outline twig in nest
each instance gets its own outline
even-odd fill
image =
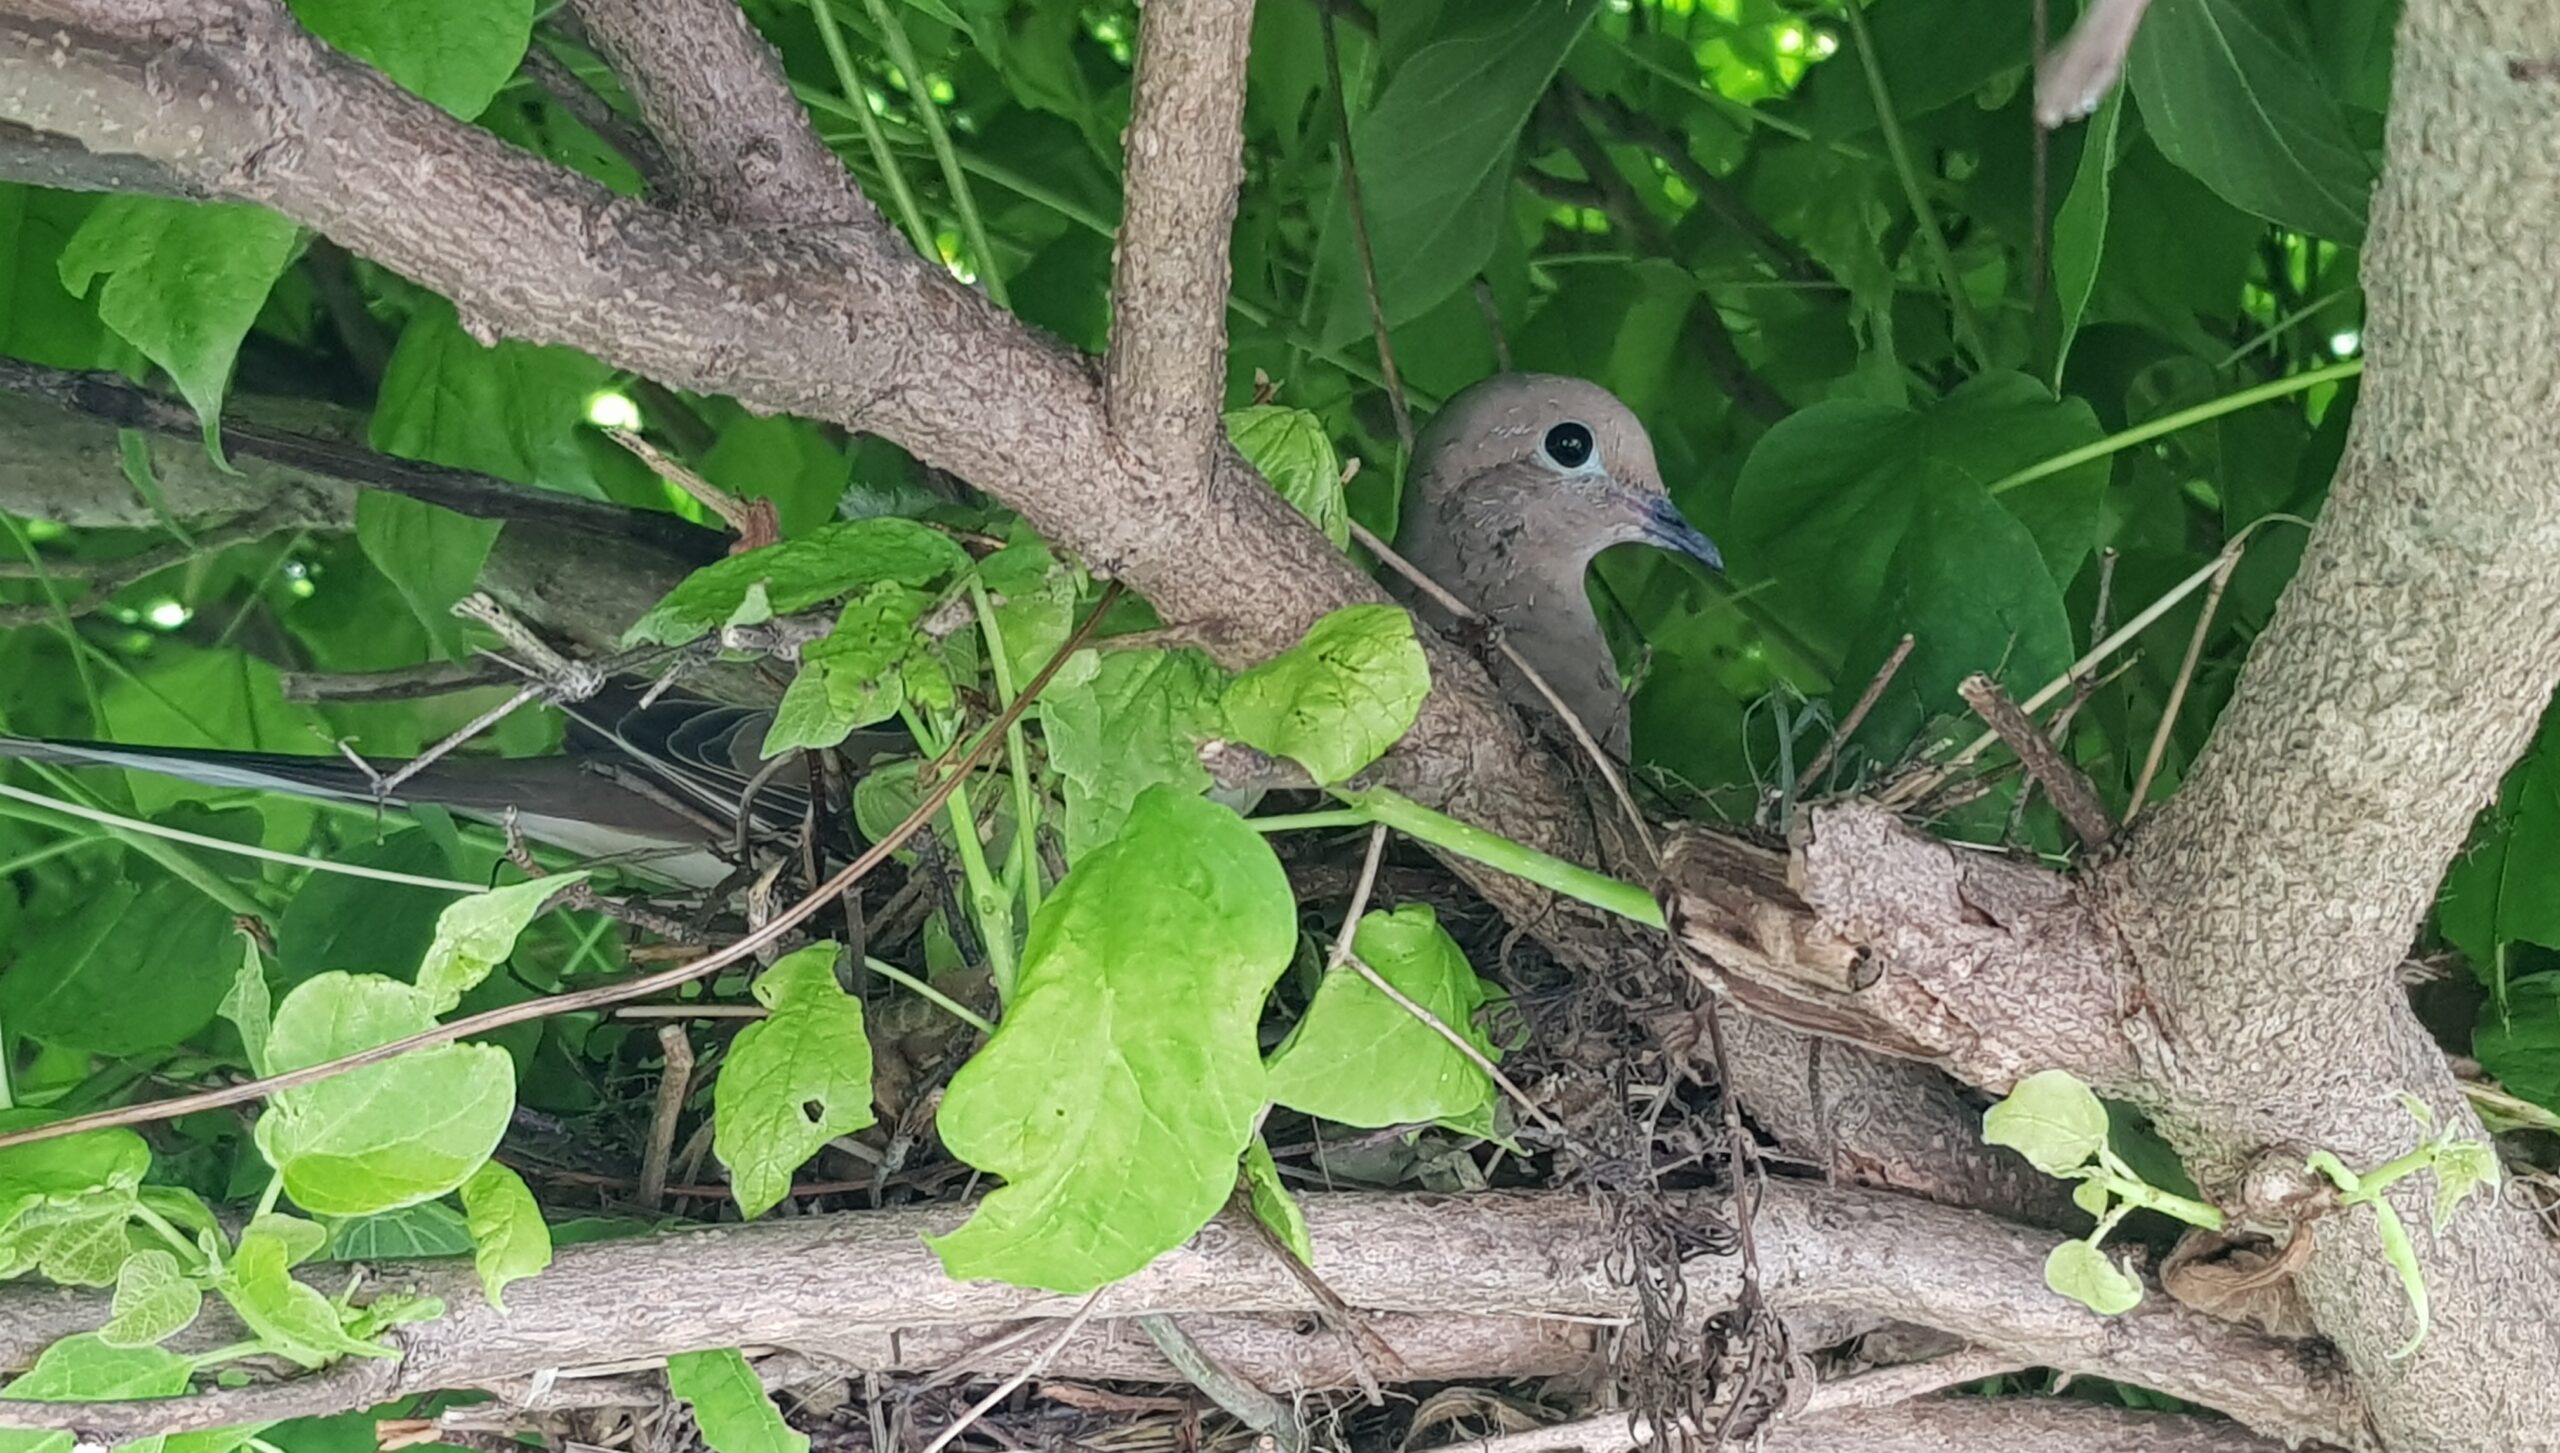
[[[1617,766],[1580,719],[1521,654],[1497,633],[1492,638],[1497,648],[1549,705],[1605,780],[1650,861],[1658,865],[1661,857],[1648,823],[1634,801]],[[1358,521],[1349,520],[1349,530],[1357,542],[1461,622],[1491,624],[1483,614],[1426,575]]]
[[[638,1195],[641,1205],[653,1211],[660,1208],[665,1198],[668,1170],[678,1122],[686,1100],[696,1059],[685,1026],[675,1023],[661,1024],[657,1036],[665,1059],[644,1156]]]
[[[777,543],[780,537],[775,508],[770,499],[744,500],[717,487],[634,432],[624,429],[606,429],[607,436],[654,471],[675,484],[725,522],[738,538],[731,546],[732,554]]]
[[[1320,1319],[1349,1344],[1351,1367],[1362,1388],[1365,1401],[1373,1408],[1386,1405],[1377,1377],[1380,1372],[1397,1382],[1412,1380],[1410,1367],[1310,1266],[1300,1260],[1268,1225],[1252,1211],[1250,1187],[1240,1173],[1237,1187],[1230,1197],[1229,1209],[1249,1226],[1256,1238],[1317,1303]]]
[[[1432,1012],[1393,986],[1358,954],[1344,949],[1342,940],[1337,940],[1334,950],[1340,961],[1357,972],[1377,991],[1443,1038],[1492,1080],[1528,1118],[1555,1137],[1560,1145],[1570,1140],[1567,1129],[1540,1108],[1472,1043]]]
[[[1824,776],[1841,748],[1857,731],[1914,649],[1915,637],[1906,633],[1877,671],[1848,714],[1842,719],[1814,760],[1799,777],[1793,786],[1793,795],[1800,797]]]
[[[2210,582],[2183,659],[2127,806],[2126,820],[2129,824],[2143,807],[2164,755],[2199,660],[2220,600],[2241,557],[2236,551],[2226,551]]]
[[[2105,846],[2115,827],[2090,781],[1987,675],[1976,673],[1959,685],[1959,694],[2016,755],[2031,780],[2042,785],[2075,835],[2092,851]]]
[[[1287,1453],[1305,1453],[1309,1445],[1305,1430],[1288,1408],[1260,1387],[1221,1364],[1185,1334],[1170,1316],[1150,1315],[1136,1318],[1138,1325],[1169,1361],[1198,1389],[1228,1413],[1274,1442]]]
[[[1039,1373],[1080,1330],[1098,1305],[1102,1290],[1089,1294],[1051,1341],[1022,1367],[969,1409],[927,1444],[922,1453],[939,1453],[1000,1401]]]

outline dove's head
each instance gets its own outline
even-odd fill
[[[1419,437],[1408,485],[1403,535],[1415,546],[1417,564],[1472,576],[1526,574],[1577,581],[1592,558],[1612,544],[1648,543],[1722,570],[1718,548],[1683,517],[1664,491],[1651,442],[1633,413],[1607,390],[1588,381],[1554,375],[1515,373],[1483,379],[1449,400]]]

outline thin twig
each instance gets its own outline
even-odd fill
[[[1348,211],[1383,376],[1404,458],[1413,458],[1416,435],[1391,344],[1389,326],[1378,285],[1374,252],[1368,226],[1354,151],[1352,127],[1341,66],[1334,13],[1328,6],[1320,16],[1320,30],[1328,80],[1334,103]]]
[[[778,521],[771,499],[745,500],[716,486],[633,431],[619,428],[604,429],[605,436],[723,520],[738,538],[731,549],[741,551],[777,543],[780,537]]]
[[[1105,1287],[1088,1295],[1054,1338],[1023,1366],[970,1408],[926,1445],[922,1453],[938,1453],[999,1402],[1041,1372],[1056,1355],[1081,1329],[1097,1307]]]
[[[1906,633],[1877,671],[1848,714],[1843,717],[1813,761],[1798,778],[1793,787],[1793,796],[1800,797],[1823,778],[1843,744],[1854,736],[1914,649],[1916,637]]]
[[[842,871],[760,927],[701,958],[620,983],[518,1003],[439,1024],[434,1028],[342,1057],[281,1074],[165,1100],[121,1107],[0,1133],[0,1149],[105,1128],[155,1122],[206,1109],[222,1108],[321,1081],[410,1052],[561,1014],[608,1007],[670,991],[746,959],[815,914],[846,887],[865,878],[938,813],[957,784],[1001,743],[1004,728],[1031,704],[1072,654],[1083,647],[1126,588],[1115,580],[1106,586],[1092,613],[1025,688],[1012,707],[965,749],[956,746],[928,768],[943,768],[937,781],[905,819]]]
[[[451,693],[512,681],[517,674],[494,660],[476,659],[459,662],[438,661],[377,672],[286,672],[279,675],[279,693],[285,701],[297,703],[403,701]]]
[[[2125,819],[2128,824],[2140,813],[2162,762],[2187,691],[2196,669],[2220,600],[2240,559],[2238,552],[2227,550],[2212,578],[2166,704],[2127,805]]]
[[[665,1197],[668,1170],[678,1122],[686,1101],[696,1060],[688,1033],[680,1023],[661,1024],[657,1036],[665,1061],[658,1089],[649,1136],[645,1146],[638,1195],[641,1206],[651,1210],[660,1209]]]
[[[1617,766],[1590,731],[1541,674],[1498,631],[1492,636],[1495,646],[1552,709],[1605,780],[1650,862],[1659,864],[1660,856],[1648,822],[1636,805]],[[1354,518],[1347,521],[1354,540],[1460,621],[1490,624],[1486,616],[1437,583]]]
[[[1140,1316],[1134,1321],[1186,1380],[1228,1413],[1290,1453],[1304,1453],[1309,1446],[1305,1431],[1286,1405],[1206,1352],[1167,1314]]]
[[[1976,673],[1960,683],[1959,694],[2018,757],[2030,780],[2042,786],[2076,836],[2092,851],[2105,845],[2115,828],[2093,785],[1988,675]]]
[[[1498,302],[1488,281],[1479,274],[1471,286],[1494,350],[1497,370],[1503,373],[1512,372],[1514,365],[1512,355]]]
[[[1372,828],[1361,868],[1352,893],[1341,930],[1327,963],[1327,973],[1340,968],[1351,953],[1351,946],[1373,890],[1388,833],[1386,826],[1380,823]]]

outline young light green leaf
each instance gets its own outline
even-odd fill
[[[96,1333],[103,1346],[133,1348],[158,1344],[193,1323],[201,1308],[202,1292],[171,1253],[151,1247],[132,1254],[118,1270],[109,1320]]]
[[[95,1334],[77,1334],[48,1345],[27,1372],[0,1389],[0,1398],[65,1403],[172,1397],[186,1391],[193,1364],[189,1359],[155,1346],[120,1348],[107,1344]],[[0,1453],[72,1453],[77,1439],[72,1431],[0,1430]],[[152,1437],[121,1444],[117,1453],[158,1453],[161,1438]]]
[[[2087,1163],[2106,1143],[2108,1121],[2103,1104],[2082,1082],[2065,1070],[2039,1071],[2018,1082],[2009,1095],[1985,1112],[1983,1133],[1986,1143],[2011,1147],[2048,1175],[2063,1176]]]
[[[775,716],[760,752],[767,760],[793,749],[835,747],[853,730],[894,716],[906,702],[909,674],[904,668],[923,653],[926,643],[916,627],[933,598],[922,591],[894,581],[875,582],[842,609],[832,632],[802,648],[800,669]]]
[[[2438,1235],[2444,1232],[2461,1203],[2476,1191],[2497,1189],[2502,1174],[2495,1149],[2481,1142],[2468,1140],[2448,1140],[2437,1147],[2431,1166],[2437,1187],[2432,1209],[2432,1227]]]
[[[286,1266],[291,1269],[328,1249],[331,1239],[328,1229],[313,1221],[283,1213],[269,1212],[256,1217],[247,1225],[246,1232],[274,1240],[282,1250]]]
[[[1052,764],[1062,776],[1064,849],[1070,865],[1117,836],[1139,794],[1162,785],[1186,793],[1203,793],[1213,784],[1198,756],[1199,743],[1225,729],[1219,707],[1220,673],[1196,650],[1135,649],[1109,652],[1081,651],[1062,668],[1041,701],[1042,728]]]
[[[2085,129],[2082,153],[2072,181],[2054,217],[2051,266],[2060,326],[2053,375],[2058,393],[2070,350],[2093,291],[2103,253],[2124,91],[2119,87],[2111,91]]]
[[[748,1219],[764,1213],[788,1194],[791,1174],[829,1140],[874,1124],[871,1054],[860,1001],[844,993],[834,974],[837,945],[826,941],[795,952],[773,965],[755,982],[754,993],[770,1013],[738,1034],[714,1087],[714,1152],[731,1173],[734,1197]]]
[[[111,195],[92,210],[59,255],[61,284],[75,295],[85,294],[102,274],[96,305],[104,323],[167,371],[200,420],[208,447],[220,459],[220,415],[224,394],[239,347],[299,245],[299,226],[274,212],[250,205],[183,202],[154,196]]]
[[[2150,134],[2164,155],[2235,206],[2283,225],[2352,246],[2361,244],[2375,171],[2311,59],[2309,39],[2293,9],[2245,0],[2153,0],[2128,56],[2128,80]]]
[[[509,1283],[537,1274],[551,1263],[552,1243],[539,1207],[526,1184],[514,1171],[491,1159],[464,1181],[461,1191],[470,1230],[475,1268],[491,1306],[503,1312],[502,1292]]]
[[[1324,785],[1346,781],[1383,754],[1410,729],[1429,690],[1428,666],[1407,612],[1383,604],[1341,608],[1318,621],[1298,646],[1234,679],[1223,701],[1229,731],[1237,739],[1264,752],[1293,759]]]
[[[2376,1230],[2386,1262],[2392,1268],[2412,1309],[2415,1325],[2410,1340],[2387,1355],[2394,1361],[2403,1360],[2421,1347],[2430,1329],[2430,1303],[2423,1273],[2405,1223],[2387,1200],[2377,1196],[2367,1202],[2376,1217]]]
[[[808,1453],[810,1439],[788,1426],[742,1355],[732,1348],[677,1354],[667,1360],[668,1391],[691,1407],[704,1442],[715,1453]]]
[[[2120,1315],[2140,1304],[2144,1293],[2140,1281],[2127,1269],[2109,1261],[2101,1249],[2082,1239],[2059,1244],[2048,1254],[2044,1276],[2050,1289],[2083,1304],[2102,1315]]]
[[[791,614],[874,583],[889,582],[921,589],[969,565],[967,553],[950,537],[911,520],[886,516],[829,524],[800,538],[732,556],[692,573],[625,633],[624,644],[685,644],[726,624],[759,586],[772,614]]]
[[[148,1147],[138,1134],[121,1128],[107,1128],[0,1149],[0,1239],[8,1238],[19,1219],[41,1209],[56,1212],[90,1207],[121,1220],[135,1202],[137,1190],[152,1161]],[[25,1108],[0,1109],[0,1131],[28,1128],[61,1118],[52,1112]]]
[[[1237,1158],[1266,1099],[1254,1028],[1266,993],[1288,962],[1296,934],[1294,900],[1273,850],[1230,809],[1160,786],[1140,795],[1119,837],[1079,861],[1030,924],[1015,996],[993,1038],[951,1081],[937,1120],[947,1147],[962,1160],[1006,1179],[959,1229],[931,1242],[950,1275],[1081,1293],[1134,1271],[1199,1230],[1233,1192]]]
[[[1312,1265],[1314,1258],[1311,1236],[1303,1207],[1281,1178],[1266,1141],[1257,1135],[1246,1148],[1243,1163],[1253,1213],[1303,1264]]]
[[[416,988],[426,999],[431,1016],[447,1013],[513,951],[518,937],[549,901],[590,876],[584,871],[554,874],[455,900],[439,916],[434,937],[416,976]]]
[[[243,961],[219,1004],[217,1013],[234,1024],[241,1038],[247,1063],[254,1074],[265,1076],[267,1044],[272,1016],[272,996],[265,977],[263,961],[256,939],[243,934]]]
[[[1496,1089],[1483,1070],[1348,965],[1327,973],[1303,1018],[1269,1061],[1268,1093],[1273,1102],[1337,1123],[1368,1128],[1460,1118],[1482,1113]],[[1473,1018],[1488,990],[1426,903],[1366,915],[1358,926],[1353,950],[1384,979],[1492,1059],[1500,1052],[1474,1025]]]
[[[1307,410],[1263,403],[1226,413],[1225,423],[1233,444],[1278,493],[1318,526],[1337,548],[1347,548],[1350,539],[1340,460],[1320,418]]]
[[[64,1286],[111,1286],[132,1249],[124,1210],[103,1197],[63,1208],[37,1208],[22,1215],[6,1237],[0,1237],[0,1275],[14,1275],[29,1267],[37,1268],[46,1279]]]
[[[2113,1199],[2112,1193],[2104,1180],[2092,1177],[2075,1181],[2071,1194],[2075,1205],[2093,1218],[2105,1218]]]
[[[347,1217],[394,1209],[452,1192],[487,1158],[508,1123],[514,1103],[514,1066],[505,1050],[489,1044],[448,1044],[400,1056],[314,1084],[277,1093],[257,1123],[253,1137],[297,1203],[318,1214]],[[269,1050],[274,1072],[304,1067],[421,1032],[433,1024],[432,1006],[422,990],[377,976],[329,973],[303,983],[286,997],[275,1018]],[[435,1106],[438,1114],[422,1118],[419,1106]]]
[[[400,594],[440,652],[450,659],[463,659],[469,648],[468,638],[451,608],[474,589],[503,522],[476,519],[383,490],[367,488],[357,494],[354,531],[360,549]]]
[[[267,1350],[306,1368],[317,1368],[342,1355],[396,1357],[391,1349],[351,1336],[327,1295],[295,1279],[289,1269],[289,1250],[281,1239],[253,1230],[245,1233],[227,1264],[212,1285]]]
[[[388,3],[384,0],[290,0],[297,18],[317,37],[380,70],[397,83],[464,121],[477,117],[522,62],[530,39],[534,7],[530,0],[435,0],[431,3]]]

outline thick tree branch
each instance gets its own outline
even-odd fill
[[[1247,56],[1253,16],[1252,0],[1152,0],[1144,9],[1125,152],[1123,217],[1114,246],[1113,314],[1104,393],[1121,444],[1179,483],[1205,484],[1223,434],[1220,420],[1225,381],[1225,308],[1231,286],[1230,241],[1243,173],[1242,132]]]
[[[367,1386],[368,1397],[482,1385],[549,1369],[657,1358],[707,1346],[779,1346],[860,1366],[918,1366],[896,1341],[957,1350],[959,1339],[931,1340],[973,1324],[1070,1316],[1080,1299],[1003,1285],[953,1282],[920,1237],[950,1230],[968,1208],[938,1207],[767,1223],[565,1248],[544,1275],[510,1287],[506,1313],[490,1310],[467,1260],[376,1266],[368,1286],[442,1296],[448,1315],[398,1332],[402,1357],[389,1390]],[[2361,1416],[2341,1379],[2307,1365],[2293,1345],[2218,1322],[2157,1295],[2126,1318],[2102,1319],[2046,1289],[2041,1268],[2051,1237],[1903,1198],[1773,1182],[1760,1217],[1763,1288],[1778,1311],[1853,1309],[1944,1328],[1985,1349],[2058,1369],[2128,1380],[2227,1411],[2264,1433],[2354,1444]],[[1519,1348],[1517,1332],[1403,1345],[1397,1337],[1454,1316],[1464,1331],[1495,1333],[1504,1318],[1617,1320],[1635,1314],[1634,1296],[1605,1270],[1618,1240],[1605,1209],[1575,1195],[1491,1194],[1463,1197],[1322,1194],[1306,1198],[1318,1274],[1350,1305],[1386,1317],[1371,1324],[1422,1377],[1477,1375],[1457,1368],[1489,1347]],[[1310,1294],[1255,1236],[1222,1220],[1103,1295],[1100,1316],[1182,1315],[1186,1328],[1311,1312]],[[49,1340],[103,1320],[105,1296],[0,1287],[0,1366],[23,1366]],[[1312,1349],[1335,1338],[1298,1336],[1301,1353],[1254,1364],[1282,1386],[1348,1386],[1348,1359]],[[1732,1258],[1697,1257],[1685,1267],[1693,1324],[1729,1305],[1740,1279]],[[1530,1360],[1579,1362],[1586,1325]],[[182,1346],[213,1345],[234,1333],[210,1313]],[[1716,1203],[1700,1197],[1674,1210],[1705,1217]],[[1275,1348],[1236,1330],[1242,1348]]]
[[[779,61],[734,0],[573,0],[571,10],[630,91],[679,184],[681,202],[716,220],[755,226],[877,224],[836,157],[825,147],[783,81]]]

